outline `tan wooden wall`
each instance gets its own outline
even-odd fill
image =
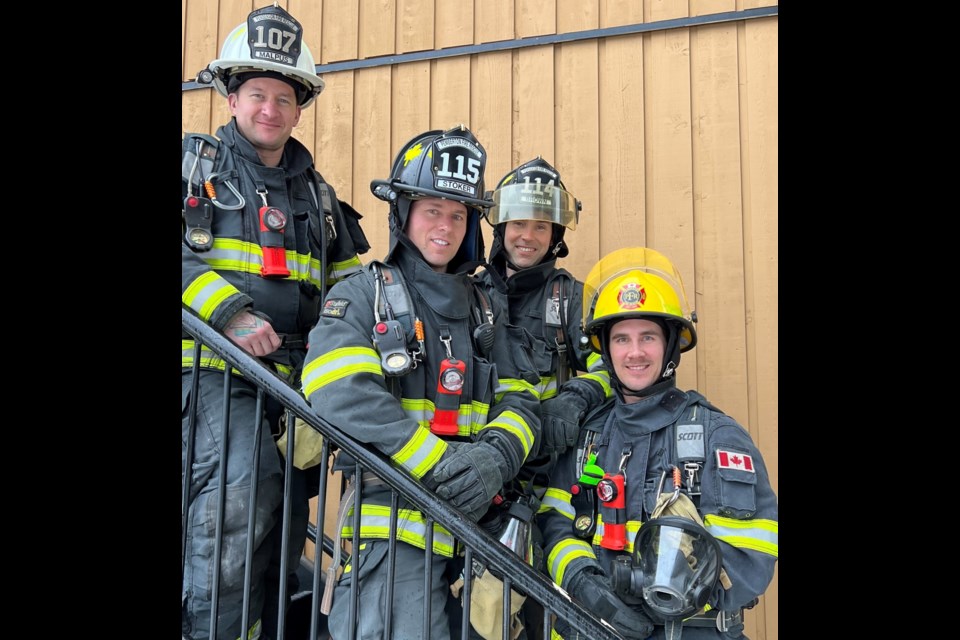
[[[643,245],[661,250],[678,265],[699,318],[697,348],[684,356],[678,378],[682,388],[696,388],[748,428],[764,455],[775,491],[778,485],[778,16],[388,65],[324,74],[326,89],[304,114],[294,135],[314,151],[317,167],[340,195],[364,215],[363,227],[373,247],[367,258],[384,256],[388,245],[387,206],[370,195],[369,181],[387,176],[394,154],[413,134],[463,123],[469,126],[490,154],[486,179],[488,190],[512,167],[540,154],[557,167],[567,188],[584,203],[579,227],[567,235],[572,253],[560,263],[581,280],[600,257],[621,247]],[[778,5],[769,0],[290,0],[281,3],[301,22],[317,65],[713,14]],[[264,0],[182,0],[182,80],[189,81],[218,54],[224,37],[254,8],[271,3]],[[182,93],[182,131],[213,132],[230,117],[224,100],[210,88]],[[778,578],[748,618],[747,633],[753,639],[778,639]]]

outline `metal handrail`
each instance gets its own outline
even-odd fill
[[[252,383],[261,388],[317,431],[348,453],[363,467],[376,475],[421,511],[443,526],[501,575],[509,576],[514,588],[522,591],[586,636],[600,640],[622,640],[615,630],[573,599],[557,585],[522,561],[511,551],[405,472],[393,466],[386,457],[355,440],[338,425],[316,414],[301,394],[277,376],[260,361],[244,351],[218,331],[209,326],[188,307],[182,306],[182,330],[217,354]]]

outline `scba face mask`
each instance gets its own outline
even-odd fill
[[[613,565],[613,586],[618,593],[642,598],[646,606],[656,615],[666,620],[680,620],[695,614],[706,605],[719,579],[722,565],[721,549],[715,538],[696,522],[682,517],[668,516],[653,519],[643,524],[635,539],[635,557],[621,556]]]

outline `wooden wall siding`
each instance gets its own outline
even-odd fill
[[[490,190],[511,167],[540,154],[557,167],[567,188],[584,204],[578,229],[567,234],[572,253],[560,263],[581,279],[601,256],[621,247],[647,245],[662,251],[677,264],[698,317],[699,347],[684,356],[678,384],[697,388],[748,428],[764,455],[774,488],[778,490],[778,16],[738,21],[326,73],[324,93],[303,114],[294,135],[313,150],[319,171],[364,216],[363,225],[373,247],[367,258],[382,257],[388,250],[387,207],[369,193],[370,180],[386,178],[395,152],[414,135],[430,128],[445,129],[461,122],[471,127],[489,154],[485,185]],[[771,0],[479,0],[456,2],[425,0],[288,0],[282,3],[302,24],[317,65],[775,6]],[[223,39],[253,8],[270,4],[269,0],[182,0],[182,80],[187,81],[218,55]],[[214,132],[229,116],[224,100],[211,89],[182,92],[181,131]],[[778,577],[760,604],[748,616],[746,634],[755,639],[778,638]],[[489,226],[484,225],[488,251],[491,237]]]

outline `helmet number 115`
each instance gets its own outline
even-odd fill
[[[437,172],[437,175],[441,177],[454,178],[460,180],[466,180],[475,185],[480,181],[479,167],[481,162],[479,158],[466,158],[462,155],[456,155],[456,160],[457,168],[455,172],[450,173],[450,154],[445,152],[440,154],[442,166]],[[465,160],[470,175],[464,174],[464,168]]]

